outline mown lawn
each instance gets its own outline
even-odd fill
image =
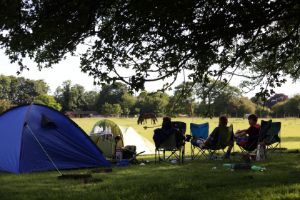
[[[300,153],[283,153],[285,154],[274,155],[266,162],[260,163],[256,163],[267,168],[266,172],[244,171],[231,171],[222,167],[222,163],[229,161],[210,161],[206,160],[190,161],[182,165],[165,163],[157,165],[153,164],[149,164],[145,166],[132,166],[124,168],[114,167],[112,173],[103,174],[99,173],[93,174],[93,180],[86,182],[79,180],[57,180],[58,172],[49,172],[17,175],[5,173],[0,173],[0,200],[23,200],[27,199],[34,200],[43,199],[52,200],[94,199],[98,200],[117,199],[131,199],[135,200],[142,199],[300,199]],[[86,173],[90,170],[65,171],[64,173]],[[239,160],[238,158],[233,158],[232,162]]]
[[[58,180],[59,173],[55,172],[47,172],[17,175],[6,173],[0,173],[0,200],[32,200],[45,199],[50,200],[93,199],[97,200],[106,199],[132,199],[136,200],[143,199],[300,199],[300,153],[288,153],[274,154],[269,157],[267,161],[253,164],[264,166],[268,169],[264,172],[246,171],[231,171],[223,168],[222,164],[228,162],[241,162],[241,158],[237,155],[226,161],[197,160],[193,161],[188,160],[183,164],[176,164],[164,163],[156,165],[154,163],[146,164],[146,166],[134,165],[127,167],[113,167],[113,173],[93,173],[93,178],[89,181],[75,180]],[[278,119],[283,123],[281,135],[283,142],[282,146],[292,149],[299,149],[300,139],[299,135],[300,125],[300,119]],[[132,126],[141,134],[146,137],[151,141],[153,129],[144,130],[142,126],[136,125],[136,119],[112,119],[122,126]],[[86,132],[90,131],[94,123],[100,119],[95,118],[87,119],[74,119]],[[180,119],[175,119],[187,122],[200,123],[208,121],[211,125],[211,130],[217,123],[217,119],[210,120],[197,118],[189,119],[184,118]],[[230,123],[234,124],[235,130],[247,127],[247,120],[237,119],[230,119]],[[90,169],[80,169],[82,170],[63,171],[64,174],[73,173],[91,173]]]

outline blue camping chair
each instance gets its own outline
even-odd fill
[[[206,140],[208,137],[209,128],[209,124],[207,123],[201,124],[197,124],[191,123],[190,126],[190,130],[192,138],[191,139],[191,159],[193,160],[198,157],[199,158],[202,156],[206,156],[205,152],[206,150],[199,147],[197,143],[197,140],[201,139],[202,140]]]

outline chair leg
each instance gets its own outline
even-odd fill
[[[182,163],[184,163],[185,153],[185,145],[181,148],[183,148],[182,155]]]
[[[157,149],[155,149],[155,165],[157,162]]]
[[[194,160],[194,154],[193,149],[193,145],[191,143],[191,160]]]
[[[160,163],[160,159],[161,161],[160,156],[160,151],[159,148],[157,152],[158,158],[158,163]]]

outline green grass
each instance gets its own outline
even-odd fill
[[[94,173],[92,181],[86,182],[79,180],[58,180],[56,176],[60,175],[56,172],[47,172],[17,175],[8,173],[0,173],[0,200],[37,200],[41,199],[54,200],[93,199],[97,200],[106,199],[131,199],[135,200],[144,199],[300,199],[300,153],[283,153],[271,155],[267,161],[254,164],[264,166],[268,169],[264,172],[244,171],[231,171],[223,168],[222,164],[229,161],[214,161],[204,160],[188,161],[181,165],[164,163],[157,165],[152,163],[145,166],[131,166],[123,168],[113,167],[113,172],[105,174],[101,173]],[[283,125],[282,130],[283,146],[290,148],[299,148],[299,144],[300,138],[297,134],[299,130],[300,123],[300,119],[281,119]],[[141,134],[151,140],[153,129],[144,130],[142,126],[136,126],[136,119],[113,119],[119,124],[125,126],[132,126]],[[74,119],[85,131],[89,132],[93,124],[100,119],[89,118],[91,119]],[[234,123],[235,130],[247,127],[247,121],[240,119],[231,119],[230,123]],[[198,119],[177,119],[188,122],[201,123],[207,121],[206,119]],[[64,171],[64,173],[89,173],[90,169],[80,169],[82,170]],[[212,129],[217,123],[216,118],[209,121]],[[236,156],[229,162],[240,162],[240,158]],[[213,167],[217,168],[215,171]]]
[[[5,173],[0,173],[0,200],[16,199],[21,200],[29,199],[33,200],[44,199],[50,200],[55,199],[61,199],[65,200],[74,199],[95,199],[99,200],[104,199],[131,199],[135,200],[142,199],[300,199],[300,173],[299,154],[282,154],[271,157],[267,162],[258,164],[266,167],[267,171],[263,172],[245,171],[232,171],[224,169],[221,161],[214,161],[200,160],[187,162],[183,165],[161,164],[157,165],[151,164],[144,166],[132,166],[124,168],[113,168],[113,173],[103,174],[93,174],[93,181],[85,183],[79,180],[57,180],[57,172],[49,172],[17,175]],[[64,173],[73,173],[86,172],[90,170],[79,170],[75,171],[67,171]],[[213,171],[212,167],[218,167]]]

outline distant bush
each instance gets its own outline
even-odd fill
[[[4,112],[10,108],[12,107],[12,105],[10,101],[6,100],[0,99],[0,114]]]

